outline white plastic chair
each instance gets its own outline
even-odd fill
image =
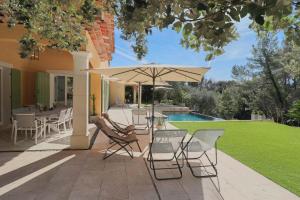
[[[72,129],[72,124],[71,120],[72,122],[73,109],[72,108],[68,108],[66,111],[65,118],[66,127],[69,127],[67,128]]]
[[[183,149],[183,154],[187,162],[187,164],[190,169],[193,176],[201,178],[206,177],[216,177],[218,173],[216,168],[217,162],[217,140],[224,134],[224,130],[222,129],[200,129],[195,131],[193,135],[188,142],[184,143],[183,145],[184,151]],[[205,175],[197,175],[194,170],[194,168],[197,168],[204,169],[206,173]],[[211,150],[214,150],[215,156],[215,160],[214,163],[207,152]],[[188,162],[192,160],[198,160],[200,164],[199,165],[195,165],[190,162]],[[214,172],[209,172],[207,168],[212,168]],[[207,158],[206,159],[206,163],[205,164],[203,159]]]
[[[187,134],[187,130],[175,129],[173,130],[156,130],[153,135],[153,140],[150,144],[149,149],[148,161],[150,161],[150,168],[153,170],[155,178],[159,180],[178,179],[182,177],[182,175],[181,166],[179,165],[177,153],[178,151],[183,149],[182,145],[185,138]],[[164,177],[158,176],[157,174],[157,170],[171,170],[169,169],[174,169],[178,170],[179,174],[178,176]],[[158,162],[172,162],[170,161],[175,161],[176,166],[174,167],[158,167],[154,165]]]
[[[61,110],[58,118],[56,119],[51,119],[47,122],[48,128],[48,132],[50,133],[51,126],[54,126],[57,130],[60,135],[61,132],[60,127],[63,126],[64,131],[63,131],[65,134],[66,130],[66,111],[68,110],[64,109],[62,110]]]
[[[25,133],[26,140],[28,136],[27,133],[29,130],[31,136],[34,131],[34,133],[35,145],[37,142],[38,137],[42,135],[44,131],[43,126],[42,124],[38,123],[38,122],[35,118],[35,114],[31,113],[33,114],[17,114],[15,115],[15,119],[13,122],[13,129],[14,131],[13,136],[14,140],[14,144],[16,144],[18,135],[20,132],[21,134],[23,130]]]
[[[138,109],[132,109],[132,122],[136,129],[137,130],[148,130],[146,133],[147,134],[149,134],[149,124],[148,115],[148,111],[145,109],[141,109],[142,108]]]

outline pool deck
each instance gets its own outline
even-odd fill
[[[215,178],[211,180],[217,185],[218,185],[217,181],[219,181],[221,193],[222,197],[226,200],[292,200],[300,200],[300,198],[286,189],[275,183],[269,179],[263,176],[247,166],[238,161],[226,154],[218,150],[218,163],[217,167],[219,175],[219,180],[215,179]],[[113,108],[109,110],[110,116],[114,119],[120,122],[124,123],[131,124],[131,110],[122,108]],[[167,123],[167,128],[171,129],[176,127],[172,126],[171,124]]]

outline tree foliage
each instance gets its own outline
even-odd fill
[[[290,109],[288,113],[288,116],[293,119],[300,121],[300,100],[296,101]]]
[[[132,47],[137,54],[138,58],[142,58],[147,53],[146,40],[146,36],[152,33],[152,30],[156,28],[162,30],[166,28],[170,28],[182,34],[181,43],[184,47],[198,51],[203,50],[208,52],[206,59],[209,60],[215,56],[223,53],[223,47],[238,37],[235,28],[235,23],[246,17],[250,18],[253,23],[251,27],[255,29],[272,31],[279,30],[283,30],[291,41],[295,39],[298,45],[300,43],[299,22],[299,5],[298,1],[284,0],[277,0],[279,1],[269,0],[254,1],[246,0],[210,0],[206,1],[198,0],[115,0],[113,1],[107,1],[115,11],[118,26],[122,31],[122,38],[129,40],[134,40],[135,42]]]
[[[262,0],[258,1],[244,0],[210,0],[206,1],[198,0],[102,0],[101,8],[110,11],[114,11],[118,28],[122,30],[122,38],[128,40],[133,40],[132,48],[140,59],[147,54],[147,42],[146,37],[153,32],[153,29],[164,30],[162,29],[170,28],[182,34],[181,41],[182,46],[198,51],[203,50],[208,52],[206,59],[209,60],[215,56],[223,53],[223,47],[238,37],[236,32],[235,23],[246,17],[251,19],[253,23],[251,27],[256,30],[265,30],[270,31],[283,30],[287,38],[299,45],[300,41],[299,20],[299,3],[295,0]],[[8,24],[11,28],[17,24],[23,24],[27,31],[20,41],[21,45],[21,56],[26,57],[31,54],[34,48],[43,48],[47,47],[63,49],[74,51],[79,50],[85,43],[84,31],[87,25],[94,21],[99,13],[98,7],[94,0],[4,0],[1,9],[8,18]]]
[[[26,31],[20,40],[20,57],[25,58],[31,55],[33,51],[37,49],[42,50],[47,47],[74,51],[78,51],[86,44],[85,31],[100,13],[100,9],[96,4],[94,0],[14,0],[5,0],[1,6],[1,10],[8,18],[8,25],[11,29],[18,24],[23,25]]]
[[[296,72],[299,70],[298,47],[291,42],[285,42],[281,47],[278,43],[276,36],[272,34],[263,34],[259,39],[257,44],[253,48],[252,55],[249,59],[247,64],[243,66],[234,66],[232,71],[233,73],[233,77],[241,83],[244,87],[248,87],[250,92],[251,97],[249,105],[250,108],[255,111],[261,111],[268,117],[272,117],[276,121],[284,121],[285,116],[288,111],[288,109],[295,100],[299,98],[299,74]]]
[[[206,89],[198,90],[200,89],[195,88],[193,89],[191,89],[191,93],[190,106],[192,109],[200,113],[208,115],[215,115],[216,113],[217,98],[217,94],[213,91],[209,91]]]

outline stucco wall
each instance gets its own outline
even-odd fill
[[[30,60],[28,59],[21,59],[19,53],[19,43],[15,40],[1,40],[1,37],[0,39],[0,61],[13,65],[15,69],[16,68],[20,69],[25,68],[28,64]]]
[[[117,104],[124,104],[125,100],[125,86],[124,84],[113,81],[110,81],[110,106],[115,106]]]

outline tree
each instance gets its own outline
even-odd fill
[[[137,53],[138,58],[142,58],[147,52],[146,36],[152,33],[152,29],[156,29],[162,30],[169,27],[182,34],[181,43],[184,47],[198,51],[203,50],[208,52],[206,59],[209,60],[218,55],[223,54],[223,47],[238,37],[234,24],[243,18],[248,17],[254,22],[251,28],[271,31],[278,30],[284,30],[286,36],[292,41],[299,45],[300,41],[299,20],[299,3],[295,0],[280,0],[276,1],[268,0],[253,1],[249,0],[210,0],[206,1],[196,0],[102,0],[99,6],[108,11],[113,11],[116,16],[116,23],[122,32],[122,38],[129,40],[134,40],[133,50]],[[49,47],[76,51],[85,45],[84,31],[89,23],[93,22],[99,13],[99,11],[94,0],[4,0],[1,10],[8,18],[8,25],[23,24],[27,31],[20,41],[21,45],[21,56],[26,57],[36,48],[41,48]]]
[[[280,0],[276,1],[264,0],[259,1],[241,0],[232,0],[228,1],[220,0],[210,0],[206,1],[196,0],[115,0],[113,1],[107,1],[115,11],[118,26],[122,31],[122,37],[127,40],[134,40],[135,44],[132,47],[137,54],[138,58],[142,58],[147,53],[146,40],[146,36],[152,33],[153,28],[161,30],[169,27],[182,34],[181,43],[184,47],[198,51],[203,50],[208,52],[206,59],[209,60],[215,56],[223,53],[223,47],[237,38],[234,24],[243,18],[248,17],[253,21],[252,28],[271,31],[280,30],[284,30],[287,36],[291,40],[295,40],[300,41],[299,24],[299,5],[298,1],[292,1]]]
[[[166,91],[163,89],[155,89],[154,92],[154,97],[157,101],[158,100],[159,103],[161,103],[161,102],[166,96]]]
[[[288,117],[289,117],[298,121],[300,121],[300,100],[296,101],[295,102],[291,108],[290,109],[288,113]]]
[[[271,117],[278,122],[284,122],[286,114],[291,105],[295,100],[300,98],[300,90],[298,85],[299,79],[299,70],[300,62],[298,52],[299,54],[299,47],[292,42],[284,41],[285,43],[281,46],[278,45],[277,38],[272,34],[268,33],[260,34],[260,37],[257,44],[253,48],[252,55],[248,60],[250,61],[244,66],[234,66],[232,70],[233,78],[239,82],[243,88],[248,88],[250,92],[251,98],[249,98],[249,108],[255,111],[262,111],[267,117]]]
[[[211,115],[217,114],[216,113],[216,108],[217,98],[217,94],[213,91],[208,91],[205,89],[200,90],[196,88],[191,91],[191,108],[202,114]]]
[[[241,99],[239,93],[240,92],[238,87],[234,86],[233,87],[229,87],[224,90],[220,96],[218,101],[217,106],[218,113],[222,118],[227,119],[233,119],[238,112],[239,112],[241,105]]]
[[[7,16],[8,19],[7,24],[11,29],[18,24],[23,25],[26,31],[20,40],[20,56],[23,58],[29,57],[37,49],[41,51],[47,48],[54,48],[72,51],[78,51],[86,44],[85,31],[95,20],[100,13],[100,9],[94,0],[71,0],[73,1],[65,0],[5,0],[1,5],[0,12]]]

